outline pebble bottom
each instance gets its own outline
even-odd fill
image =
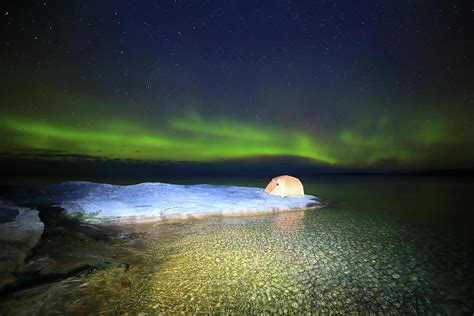
[[[470,287],[474,273],[466,274],[459,271],[472,271],[472,265],[466,264],[466,248],[453,244],[449,238],[406,226],[371,215],[355,217],[339,211],[336,206],[312,211],[301,211],[246,218],[222,218],[131,227],[113,248],[123,247],[128,255],[116,259],[133,263],[125,273],[122,269],[109,269],[23,292],[12,298],[20,309],[19,301],[31,307],[33,312],[84,314],[89,313],[119,314],[196,313],[278,314],[364,313],[396,314],[431,313],[451,314],[466,313],[473,310]],[[34,309],[35,304],[46,301],[49,305]]]

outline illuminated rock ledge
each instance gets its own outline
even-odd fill
[[[193,185],[180,185],[161,183],[145,183],[125,186],[84,182],[66,182],[61,184],[49,186],[42,188],[40,195],[34,199],[36,203],[46,203],[59,206],[71,215],[78,216],[81,220],[90,222],[99,221],[103,223],[110,221],[114,223],[121,222],[135,222],[166,219],[178,219],[197,218],[205,216],[237,216],[317,208],[320,204],[316,197],[309,195],[301,197],[280,197],[266,194],[262,188],[209,185],[205,184]]]

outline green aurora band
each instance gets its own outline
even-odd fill
[[[17,119],[8,119],[3,121],[3,128],[13,131],[13,143],[23,150],[58,150],[73,154],[77,154],[114,159],[130,159],[147,161],[158,160],[179,160],[208,161],[259,156],[275,156],[290,155],[308,158],[330,164],[336,163],[334,159],[328,153],[328,149],[324,146],[313,142],[309,136],[299,132],[283,131],[275,131],[248,125],[226,121],[217,122],[207,121],[196,118],[171,120],[167,130],[162,130],[158,132],[148,131],[130,123],[110,123],[103,128],[86,130],[82,128],[64,127],[55,124]]]
[[[408,134],[412,138],[397,138],[384,120],[368,126],[354,126],[342,129],[322,140],[303,132],[253,123],[252,124],[223,118],[205,119],[196,114],[187,115],[162,122],[158,128],[153,128],[127,121],[95,122],[94,127],[87,128],[71,124],[10,116],[0,121],[0,129],[7,139],[3,149],[7,153],[29,154],[32,158],[39,152],[62,153],[56,157],[52,154],[50,159],[75,159],[83,159],[89,157],[93,159],[126,159],[140,161],[213,161],[259,157],[293,156],[308,159],[315,163],[338,166],[372,166],[384,161],[393,161],[399,166],[408,166],[430,162],[434,158],[455,162],[470,158],[473,154],[473,150],[466,150],[458,159],[449,147],[456,135],[439,121],[416,125],[416,131]],[[472,148],[461,142],[454,150],[465,147]]]

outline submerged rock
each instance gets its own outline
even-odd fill
[[[315,197],[310,195],[295,197],[283,197],[266,194],[262,188],[209,185],[205,184],[195,185],[178,185],[162,183],[146,183],[125,186],[84,182],[66,182],[61,184],[44,187],[38,196],[29,199],[28,203],[47,203],[59,206],[71,215],[76,215],[80,220],[93,222],[95,220],[114,219],[141,220],[154,219],[175,218],[179,219],[199,217],[209,215],[241,215],[282,211],[298,210],[317,207],[320,201]]]
[[[44,225],[38,216],[39,212],[35,210],[9,205],[4,203],[0,203],[0,243],[1,247],[0,254],[0,288],[16,279],[13,274],[17,272],[19,268],[23,265],[25,260],[30,253],[32,248],[35,247],[40,239],[44,229]]]
[[[14,221],[19,214],[19,212],[18,210],[11,207],[6,207],[2,206],[0,209],[0,224],[6,223]]]
[[[61,280],[80,275],[87,275],[110,268],[119,268],[124,273],[130,267],[128,263],[113,260],[114,256],[120,257],[121,251],[127,253],[118,246],[114,239],[117,231],[111,228],[107,229],[81,222],[64,214],[63,210],[59,208],[40,206],[35,210],[19,207],[9,202],[0,203],[0,212],[6,216],[0,216],[4,220],[0,227],[0,297],[4,297],[52,282],[58,282],[57,286],[61,287]],[[3,314],[2,306],[3,302],[0,298],[0,314]],[[13,210],[17,213],[17,217],[12,218]],[[116,246],[120,251],[114,249]]]

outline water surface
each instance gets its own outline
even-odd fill
[[[271,313],[335,312],[465,313],[474,311],[474,255],[472,245],[472,215],[470,202],[474,186],[471,178],[359,177],[339,176],[302,179],[307,193],[320,197],[327,204],[323,209],[240,218],[211,218],[202,220],[129,226],[115,240],[93,244],[81,244],[85,251],[100,252],[117,262],[127,263],[128,270],[118,267],[102,270],[31,288],[10,295],[1,303],[7,312],[74,313],[202,312]],[[176,183],[202,183],[243,185],[264,187],[268,179],[214,179],[200,178],[167,180]]]

